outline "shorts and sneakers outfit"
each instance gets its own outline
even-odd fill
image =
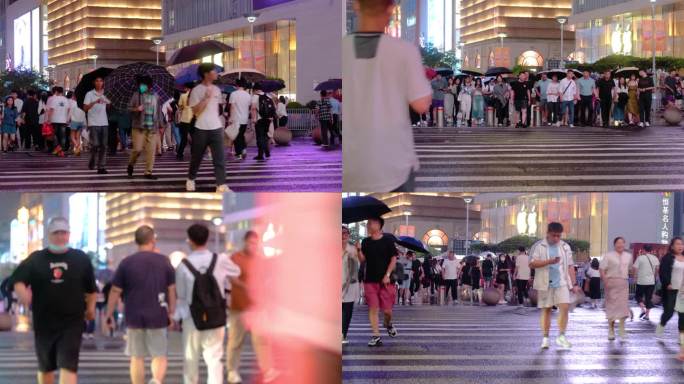
[[[635,296],[635,301],[638,303],[643,303],[648,310],[654,307],[652,299],[655,288],[655,273],[660,264],[659,259],[655,256],[651,254],[643,254],[636,259],[633,266],[637,269],[637,282]],[[641,312],[640,319],[644,320],[648,320],[648,317],[645,312]]]

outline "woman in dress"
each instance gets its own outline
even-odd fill
[[[505,291],[510,290],[509,280],[510,282],[509,275],[512,269],[512,262],[509,255],[505,255],[501,254],[497,263],[497,274],[496,279],[497,289],[500,295],[500,299],[499,304],[505,304]]]
[[[595,257],[591,262],[590,267],[586,272],[588,287],[588,294],[592,302],[592,308],[597,310],[599,301],[601,298],[601,278],[599,270],[600,263]]]
[[[478,304],[482,302],[482,292],[480,283],[482,276],[478,261],[474,259],[471,262],[471,271],[470,275],[471,279],[473,296],[475,297]]]
[[[469,76],[465,78],[464,83],[459,94],[458,99],[460,105],[459,114],[459,121],[458,126],[471,126],[472,99],[473,95],[474,87],[473,88],[472,78]]]
[[[342,229],[342,328],[342,336],[343,334],[342,344],[347,344],[347,334],[352,318],[354,302],[359,299],[359,290],[360,290],[358,278],[359,273],[359,264],[356,248],[349,243],[350,233],[349,229],[343,226]]]
[[[2,148],[3,152],[7,152],[8,150],[12,150],[14,144],[16,140],[16,121],[18,114],[16,107],[14,105],[14,98],[10,96],[6,98],[2,111],[2,124],[1,128],[2,138]]]
[[[602,257],[599,268],[605,291],[605,307],[606,317],[608,321],[609,331],[608,340],[615,340],[615,322],[619,321],[619,335],[621,340],[624,341],[626,337],[625,328],[625,319],[630,316],[630,311],[628,302],[629,290],[628,276],[632,260],[632,255],[625,251],[625,240],[621,237],[614,238],[614,251],[609,252]]]
[[[616,125],[622,125],[625,121],[625,110],[629,99],[628,92],[628,88],[624,77],[618,77],[618,83],[613,90],[614,104],[613,117]]]
[[[628,83],[627,82],[628,94],[628,100],[626,108],[627,115],[629,124],[634,125],[639,124],[639,117],[638,92],[638,82],[636,78],[636,75],[632,74]]]
[[[665,326],[674,314],[677,296],[681,286],[684,281],[684,243],[681,237],[675,237],[670,241],[669,251],[661,260],[661,264],[659,272],[659,276],[662,288],[660,294],[662,299],[663,311],[660,321],[656,328],[656,338],[661,339],[663,335]],[[684,323],[683,314],[679,314],[680,331],[682,331]]]
[[[492,90],[496,113],[497,126],[509,126],[509,117],[508,104],[510,96],[510,90],[509,85],[504,82],[502,75],[497,75],[494,86]]]
[[[476,78],[474,83],[474,87],[472,99],[472,120],[478,125],[484,125],[484,98],[482,82],[480,78]]]
[[[450,126],[453,122],[454,109],[455,101],[455,97],[451,90],[454,85],[455,80],[452,76],[448,80],[448,91],[444,93],[444,113],[445,125]]]
[[[460,78],[455,77],[453,83],[449,88],[450,92],[453,96],[454,100],[454,106],[451,112],[451,117],[454,127],[456,124],[457,118],[460,108],[460,104],[458,100],[458,96],[461,90],[462,86],[462,82]]]

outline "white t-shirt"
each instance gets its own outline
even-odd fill
[[[575,96],[577,92],[577,86],[574,80],[568,80],[567,78],[563,78],[559,83],[560,84],[559,88],[559,92],[561,95],[561,101],[571,101],[575,100]]]
[[[560,83],[558,82],[551,82],[547,87],[547,101],[550,102],[557,102],[558,100],[558,93],[560,93],[559,88],[560,90]]]
[[[590,267],[587,271],[586,273],[589,278],[596,278],[594,277],[600,278],[600,273],[598,269],[594,269]]]
[[[684,262],[675,260],[673,266],[670,285],[671,285],[672,289],[677,290],[681,288],[684,271]]]
[[[17,97],[14,101],[15,106],[18,114],[21,114],[23,109],[23,105],[24,101],[22,99],[18,98]]]
[[[196,106],[202,102],[210,89],[212,90],[213,94],[212,98],[208,103],[206,107],[197,118],[195,125],[196,128],[202,130],[212,130],[221,129],[223,125],[219,117],[219,105],[221,101],[221,92],[219,88],[214,85],[206,86],[202,84],[198,84],[191,92],[189,100],[189,106],[192,108]]]
[[[345,85],[345,107],[342,112],[346,135],[343,151],[344,164],[343,179],[343,191],[363,191],[386,192],[393,190],[406,182],[412,169],[417,171],[419,163],[414,146],[414,141],[409,112],[409,103],[433,94],[432,89],[426,77],[418,48],[409,42],[385,35],[380,36],[376,54],[372,59],[356,58],[354,42],[355,36],[351,35],[344,38],[342,48],[343,79],[354,79]]]
[[[281,117],[288,116],[286,106],[284,103],[280,102],[279,102],[276,107],[276,113],[279,118]]]
[[[454,260],[445,259],[442,266],[443,270],[443,275],[444,279],[448,280],[452,280],[457,279],[458,275],[458,273],[459,261],[454,259]]]
[[[50,123],[65,124],[68,122],[69,113],[69,109],[70,103],[68,99],[62,95],[58,96],[53,96],[48,99],[47,103],[47,107],[48,111],[52,110],[51,113],[51,119]]]
[[[106,107],[110,102],[108,98],[102,93],[97,93],[97,91],[93,89],[87,93],[84,100],[84,104],[90,104],[97,101],[98,99],[102,99],[103,103],[97,103],[92,106],[87,112],[88,124],[89,127],[97,127],[108,126],[108,120]]]
[[[517,273],[517,280],[529,280],[531,276],[531,271],[529,265],[529,258],[527,254],[519,254],[515,260],[515,265]]]
[[[659,261],[657,257],[653,255],[649,254],[639,255],[633,265],[637,270],[637,285],[655,285],[655,270],[659,265]]]
[[[238,124],[243,125],[247,124],[249,119],[249,115],[251,102],[251,97],[249,93],[242,89],[232,92],[229,99],[229,103],[232,107],[234,104],[235,116],[231,116],[231,119],[237,119]]]
[[[82,123],[85,122],[85,113],[82,109],[78,107],[76,100],[71,99],[69,107],[70,107],[70,117],[72,122]]]

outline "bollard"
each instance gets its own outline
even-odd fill
[[[444,127],[444,108],[442,107],[438,107],[437,110],[437,117],[438,127]]]
[[[494,114],[494,108],[490,106],[489,105],[486,109],[486,122],[487,126],[495,126],[496,124]]]
[[[531,112],[530,120],[531,126],[535,127],[538,126],[537,116],[537,112],[538,110],[537,105],[533,104],[530,108],[530,114]]]

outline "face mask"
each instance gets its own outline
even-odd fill
[[[65,245],[66,246],[61,246],[53,244],[49,244],[48,246],[48,250],[51,252],[56,253],[63,253],[67,251],[69,247]]]
[[[141,84],[139,88],[141,93],[143,93],[147,92],[148,88],[149,87],[145,84]]]

